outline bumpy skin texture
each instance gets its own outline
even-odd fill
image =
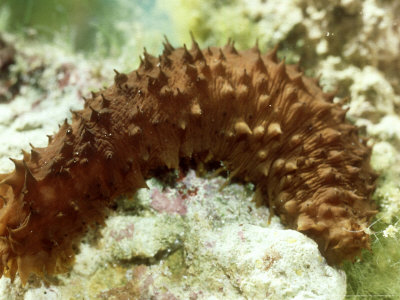
[[[40,276],[62,272],[73,262],[74,247],[91,224],[102,223],[108,207],[118,195],[134,193],[138,189],[146,186],[145,181],[159,167],[179,168],[180,158],[190,158],[200,164],[221,160],[232,177],[253,182],[256,188],[256,199],[270,206],[289,228],[296,229],[315,239],[329,263],[339,263],[344,259],[351,259],[369,245],[369,236],[364,230],[376,212],[370,198],[376,176],[369,166],[370,150],[357,134],[357,129],[345,120],[346,111],[332,101],[333,95],[324,94],[315,80],[303,76],[296,67],[276,61],[276,49],[262,56],[257,47],[238,53],[230,42],[224,48],[209,48],[201,51],[195,41],[190,51],[186,47],[175,49],[166,41],[163,54],[157,59],[145,52],[139,69],[127,75],[116,72],[115,84],[87,99],[83,110],[73,112],[72,124],[64,123],[57,134],[50,138],[47,148],[33,148],[30,154],[25,152],[23,161],[15,161],[15,172],[0,176],[0,272],[13,279],[17,271],[24,283],[32,272]]]

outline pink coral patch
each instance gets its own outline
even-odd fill
[[[238,234],[239,237],[242,242],[244,242],[246,239],[243,231],[239,231]]]
[[[152,208],[159,212],[165,212],[171,214],[176,213],[180,215],[186,215],[187,211],[187,207],[184,203],[184,199],[179,195],[173,197],[169,197],[164,194],[157,189],[152,193],[152,199],[151,204],[150,204]]]
[[[110,234],[116,241],[120,241],[126,238],[132,238],[133,236],[134,228],[134,224],[132,223],[130,224],[129,224],[124,228],[118,231],[114,230],[112,230]]]

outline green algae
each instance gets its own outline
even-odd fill
[[[111,288],[111,287],[115,288],[122,287],[126,285],[128,281],[126,275],[127,268],[119,265],[108,265],[106,264],[103,268],[99,268],[91,277],[87,285],[90,291],[90,294],[95,295],[100,291],[104,290],[106,287]],[[82,288],[85,289],[84,285]]]
[[[187,265],[185,262],[185,253],[183,247],[181,247],[174,251],[164,260],[163,267],[170,272],[169,280],[178,284],[183,281],[182,280],[183,276],[187,273]]]
[[[158,1],[158,5],[169,12],[175,25],[176,39],[180,42],[190,42],[190,38],[187,32],[192,31],[197,40],[204,46],[218,45],[222,45],[227,42],[229,38],[233,39],[239,49],[245,49],[254,46],[255,42],[260,35],[259,31],[255,25],[237,5],[237,1],[209,1],[195,0],[193,1],[168,1],[168,3],[163,1]],[[234,20],[235,26],[225,20]]]
[[[399,235],[391,237],[384,237],[383,233],[388,224],[383,223],[373,229],[382,231],[374,237],[372,242],[371,251],[363,251],[362,259],[354,263],[346,262],[343,269],[346,271],[348,280],[347,294],[350,299],[358,299],[361,297],[368,299],[398,299],[400,292],[399,280],[400,276],[400,262]]]

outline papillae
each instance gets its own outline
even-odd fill
[[[364,248],[369,248],[369,236],[365,230],[376,213],[375,206],[370,199],[376,177],[369,164],[371,150],[352,124],[345,119],[346,111],[337,103],[333,103],[334,95],[323,93],[316,80],[304,76],[297,66],[278,61],[275,49],[265,54],[261,54],[257,46],[246,51],[237,51],[231,42],[221,48],[213,47],[202,50],[194,40],[191,49],[184,47],[175,49],[166,39],[162,55],[157,58],[145,52],[138,69],[126,75],[116,71],[114,84],[108,88],[92,94],[82,110],[74,111],[71,125],[66,120],[58,132],[50,138],[46,148],[32,148],[30,153],[23,152],[23,160],[13,160],[16,169],[11,173],[0,175],[0,273],[13,279],[18,271],[23,283],[33,274],[43,276],[67,271],[73,262],[74,254],[73,246],[77,245],[90,225],[103,222],[108,208],[119,195],[133,195],[140,188],[146,187],[145,181],[159,168],[179,169],[180,161],[189,159],[198,165],[221,161],[232,178],[254,183],[256,202],[266,204],[289,227],[304,233],[316,241],[321,252],[330,264],[337,264],[346,259],[353,259]]]

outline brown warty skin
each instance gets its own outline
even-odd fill
[[[232,178],[254,183],[257,202],[266,204],[288,227],[302,232],[316,241],[321,252],[330,264],[336,264],[346,259],[353,259],[363,248],[369,248],[369,236],[365,231],[376,211],[370,197],[376,176],[369,164],[371,149],[366,146],[366,140],[358,136],[357,128],[345,120],[346,111],[332,101],[333,95],[323,93],[316,81],[303,75],[296,66],[277,61],[276,49],[266,54],[261,54],[256,46],[250,50],[237,52],[232,42],[221,48],[213,47],[201,50],[195,40],[190,50],[185,47],[174,49],[166,39],[163,54],[157,58],[145,52],[139,68],[127,75],[116,72],[114,84],[86,99],[84,109],[74,112],[71,126],[66,120],[55,135],[50,137],[47,148],[32,148],[31,153],[23,152],[24,160],[13,160],[16,168],[11,174],[0,174],[0,273],[13,279],[18,272],[24,284],[31,273],[43,276],[67,271],[74,259],[73,246],[77,245],[90,224],[103,223],[107,210],[117,196],[134,194],[139,188],[146,187],[145,181],[155,170],[163,167],[178,169],[181,159],[190,159],[198,164],[222,161]]]

